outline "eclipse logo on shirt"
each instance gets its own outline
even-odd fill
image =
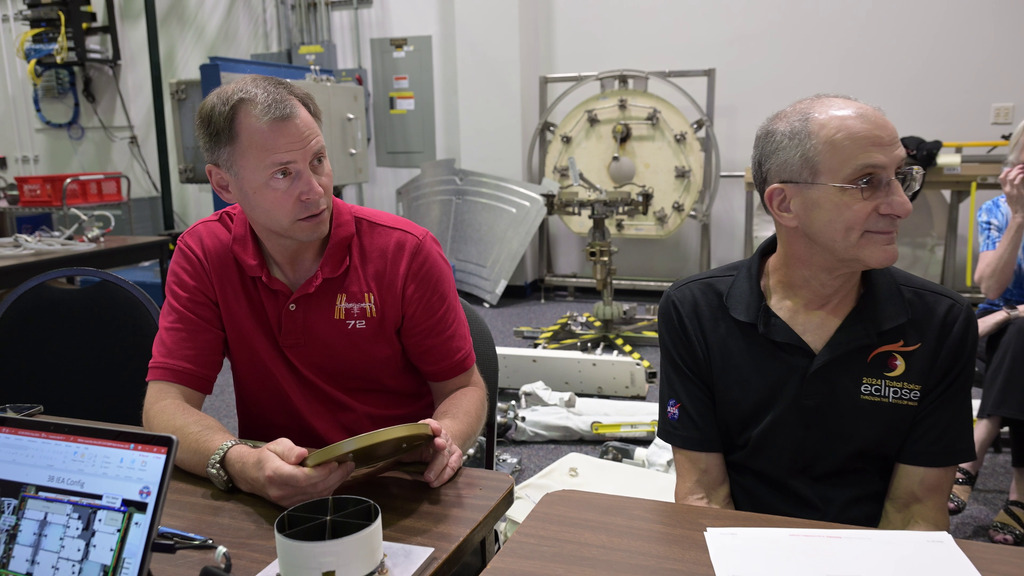
[[[865,400],[896,404],[916,406],[921,398],[922,386],[914,383],[866,376],[862,378],[860,390],[860,398]],[[885,377],[894,378],[903,375],[907,367],[906,361],[899,352],[910,352],[920,347],[921,343],[911,346],[904,346],[904,341],[879,347],[866,358],[869,363],[877,354],[890,353],[886,360],[885,369],[882,373]]]
[[[921,343],[911,346],[904,346],[904,341],[900,340],[899,342],[879,347],[868,356],[867,363],[877,354],[887,352],[892,352],[891,356],[888,358],[886,366],[891,371],[883,373],[887,376],[893,377],[901,375],[906,370],[906,363],[904,359],[898,352],[907,352],[915,350],[921,346]]]

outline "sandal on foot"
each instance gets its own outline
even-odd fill
[[[949,515],[952,516],[963,512],[967,505],[967,501],[977,480],[977,475],[962,467],[958,466],[956,471],[958,476],[955,478],[953,487],[949,497]]]
[[[1021,517],[1024,513],[1024,502],[1016,500],[1008,500],[995,518],[989,529],[989,538],[993,543],[1008,544],[1003,542],[997,542],[993,537],[993,533],[1006,535],[1010,537],[1013,545],[1021,545],[1024,540],[1024,521]],[[1015,508],[1019,513],[1014,511]]]

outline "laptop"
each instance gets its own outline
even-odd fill
[[[154,538],[170,482],[177,444],[176,437],[133,429],[0,415],[0,574],[33,575],[84,575],[146,576]]]

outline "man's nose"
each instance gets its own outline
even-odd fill
[[[904,191],[899,181],[895,179],[889,181],[888,187],[884,192],[884,200],[881,209],[883,213],[892,215],[902,219],[909,217],[913,210],[913,206],[910,199]]]
[[[318,199],[324,195],[324,191],[320,184],[319,177],[310,170],[301,170],[299,183],[301,200],[311,200]]]

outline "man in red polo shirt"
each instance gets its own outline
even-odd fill
[[[214,191],[232,205],[194,224],[180,236],[167,280],[166,295],[150,368],[143,418],[147,429],[174,434],[180,439],[177,465],[196,474],[207,473],[217,486],[255,493],[284,506],[331,494],[353,472],[354,464],[330,462],[310,469],[299,465],[309,451],[378,428],[418,421],[428,422],[436,438],[421,458],[429,463],[423,477],[433,487],[447,482],[461,465],[462,451],[473,444],[486,418],[486,388],[476,366],[468,326],[459,301],[449,263],[436,239],[424,228],[391,214],[344,203],[332,195],[332,173],[322,136],[320,111],[311,94],[281,79],[249,75],[210,93],[197,113],[197,134],[208,163],[206,171]],[[241,441],[201,409],[226,356],[231,362]]]

